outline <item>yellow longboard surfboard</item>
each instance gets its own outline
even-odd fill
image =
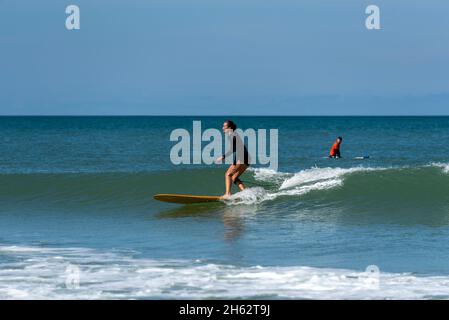
[[[156,200],[164,202],[183,204],[205,203],[206,202],[219,202],[222,198],[218,196],[198,196],[194,195],[172,194],[157,194],[152,197]]]

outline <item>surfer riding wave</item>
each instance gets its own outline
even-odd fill
[[[241,138],[235,131],[237,129],[237,125],[231,120],[228,120],[223,123],[223,131],[230,141],[230,148],[222,156],[217,158],[216,161],[217,164],[221,163],[228,157],[232,155],[234,160],[228,169],[225,174],[225,184],[226,190],[223,198],[229,197],[231,195],[231,191],[232,183],[238,186],[241,191],[246,188],[242,181],[239,178],[246,170],[249,166],[250,162],[250,157],[248,152]]]

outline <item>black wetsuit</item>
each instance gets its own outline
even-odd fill
[[[231,134],[232,140],[232,149],[228,150],[225,154],[222,155],[223,160],[224,159],[232,153],[233,155],[233,165],[236,165],[238,160],[239,160],[240,164],[250,165],[250,159],[248,151],[246,147],[242,141],[240,137],[239,137],[235,134]],[[242,150],[243,152],[243,156],[239,153],[238,146],[241,152]]]
[[[335,150],[335,153],[332,157],[331,155],[328,157],[333,158],[341,158],[341,155],[340,150]]]

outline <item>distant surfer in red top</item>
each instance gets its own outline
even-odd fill
[[[341,158],[340,147],[340,146],[342,142],[342,137],[338,137],[334,144],[333,145],[330,151],[329,157],[332,158]]]

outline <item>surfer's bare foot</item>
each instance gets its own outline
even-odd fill
[[[222,196],[221,195],[221,199],[227,199],[232,196],[230,195],[232,194],[228,193],[230,194],[226,193]]]

